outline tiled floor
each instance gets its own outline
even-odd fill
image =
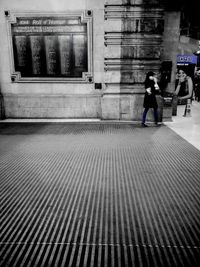
[[[193,101],[191,105],[191,116],[188,116],[184,117],[183,114],[184,116],[185,105],[179,105],[177,111],[177,116],[173,116],[171,122],[166,122],[164,123],[178,134],[200,150],[200,102],[194,101]]]

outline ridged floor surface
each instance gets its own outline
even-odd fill
[[[0,125],[0,195],[1,199],[0,246],[0,267],[10,266],[37,267],[47,266],[58,267],[63,266],[118,267],[131,266],[142,267],[181,266],[190,267],[199,266],[200,258],[200,152],[166,126],[143,128],[136,125],[120,124],[14,124]]]

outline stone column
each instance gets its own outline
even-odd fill
[[[178,50],[180,31],[180,11],[165,11],[165,19],[164,23],[165,27],[164,26],[163,41],[163,51],[162,60],[168,60],[172,61],[172,65],[171,80],[166,90],[171,93],[174,92],[175,86],[176,65],[176,61]]]
[[[102,96],[102,118],[105,119],[131,120],[136,121],[141,120],[143,108],[144,88],[144,83],[145,77],[148,71],[154,71],[158,74],[161,66],[162,44],[162,36],[164,28],[164,10],[159,0],[107,0],[105,3],[105,20],[104,27],[105,49],[104,56],[105,89]],[[148,119],[153,120],[152,115],[149,111]]]

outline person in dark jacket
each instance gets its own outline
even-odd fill
[[[177,95],[180,100],[188,99],[190,99],[192,98],[193,90],[193,82],[191,78],[187,73],[186,69],[182,68],[179,68],[177,76],[176,87],[174,94],[176,97]]]
[[[156,98],[156,91],[159,91],[159,87],[157,81],[156,75],[154,72],[150,71],[149,71],[146,76],[145,83],[144,81],[145,87],[145,93],[143,106],[144,108],[142,119],[142,125],[143,127],[147,127],[147,125],[145,123],[146,120],[146,116],[150,108],[153,108],[154,112],[154,117],[156,126],[158,123],[158,110],[157,112],[158,106]]]

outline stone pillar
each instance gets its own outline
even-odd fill
[[[171,80],[166,89],[168,92],[173,93],[175,88],[175,84],[176,66],[176,61],[178,50],[180,31],[180,11],[166,11],[165,14],[165,20],[164,25],[165,25],[164,29],[163,38],[163,47],[164,47],[163,51],[162,60],[168,60],[172,61],[172,65]]]
[[[162,46],[162,42],[164,27],[164,10],[159,0],[107,0],[105,3],[105,21],[104,25],[105,31],[105,43],[104,62],[105,86],[102,98],[102,119],[109,119],[132,120],[136,121],[141,120],[143,110],[144,86],[144,80],[148,71],[154,71],[158,74],[161,66]],[[152,116],[149,112],[147,119],[152,120]]]

